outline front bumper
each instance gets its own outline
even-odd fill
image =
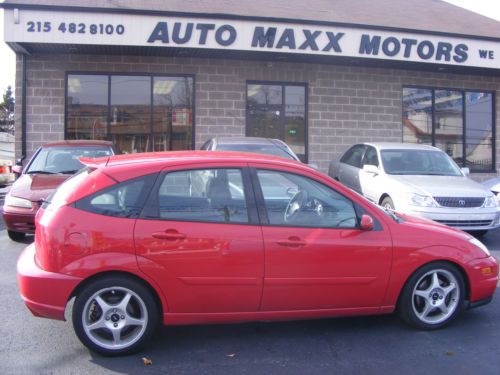
[[[6,225],[7,229],[12,231],[30,234],[35,234],[35,217],[38,207],[35,209],[29,209],[12,207],[8,206],[3,206],[3,218]]]
[[[490,256],[485,258],[476,259],[468,263],[466,269],[468,276],[470,287],[470,293],[469,298],[470,306],[473,307],[488,303],[491,299],[497,288],[499,280],[499,265],[497,260],[494,257]]]
[[[47,272],[38,267],[35,260],[35,245],[31,243],[21,254],[18,260],[17,267],[17,277],[21,296],[29,310],[36,316],[60,320],[64,320],[64,311],[69,298],[72,292],[81,281],[83,279],[57,273]]]
[[[493,208],[488,209],[484,208],[461,208],[421,207],[408,206],[401,211],[410,215],[422,217],[435,221],[448,226],[467,231],[476,230],[492,230],[500,227],[500,210]]]

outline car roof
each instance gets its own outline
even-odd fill
[[[396,150],[394,149],[403,150],[403,149],[410,150],[421,150],[438,151],[442,151],[435,147],[427,145],[419,144],[408,143],[388,142],[366,142],[363,144],[372,146],[380,150],[387,150],[391,149]]]
[[[42,147],[50,147],[67,146],[71,147],[78,146],[105,146],[112,147],[113,143],[109,141],[99,140],[60,140],[62,141],[57,141],[45,143]]]
[[[217,137],[213,138],[217,143],[218,144],[251,144],[276,144],[276,141],[282,142],[281,141],[269,138],[259,137]]]
[[[262,154],[245,152],[223,151],[165,151],[163,152],[155,152],[115,155],[105,158],[100,158],[101,162],[106,162],[106,166],[110,166],[143,163],[149,162],[153,163],[174,164],[185,162],[187,163],[196,162],[225,162],[229,161],[246,162],[262,162],[271,160],[275,163],[302,165],[302,163],[292,160],[266,154]],[[94,159],[97,161],[100,159]],[[80,159],[85,161],[85,159]]]

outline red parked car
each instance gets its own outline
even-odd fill
[[[498,282],[498,263],[481,242],[466,233],[426,220],[385,211],[328,177],[298,162],[256,154],[201,151],[124,155],[90,161],[87,167],[61,185],[38,212],[35,242],[24,251],[18,262],[18,278],[22,297],[33,315],[63,320],[66,304],[75,297],[72,312],[73,327],[82,343],[93,350],[109,356],[138,350],[152,336],[159,322],[169,325],[311,318],[391,313],[397,308],[404,321],[420,329],[435,329],[451,322],[462,310],[490,302]]]
[[[24,169],[19,178],[15,181],[5,199],[3,210],[3,216],[10,238],[15,241],[22,240],[26,234],[33,234],[35,230],[35,215],[41,203],[51,193],[65,180],[85,166],[78,161],[78,157],[96,157],[109,156],[114,154],[112,143],[107,141],[77,140],[73,141],[60,141],[48,143],[39,148]]]

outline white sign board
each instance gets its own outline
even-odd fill
[[[106,13],[20,10],[16,18],[13,9],[5,9],[5,42],[28,43],[41,43],[132,46],[143,46],[163,48],[175,47],[243,51],[259,51],[309,55],[336,56],[474,67],[500,69],[500,42],[497,41],[402,32],[383,31],[358,28],[292,23],[181,17]]]

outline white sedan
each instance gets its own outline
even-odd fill
[[[424,217],[460,229],[483,234],[492,229],[500,227],[500,209],[493,193],[482,185],[468,178],[469,168],[460,169],[448,155],[435,147],[422,145],[395,143],[366,143],[354,145],[346,151],[340,159],[332,161],[329,170],[329,175],[374,202],[386,208],[412,215]]]

